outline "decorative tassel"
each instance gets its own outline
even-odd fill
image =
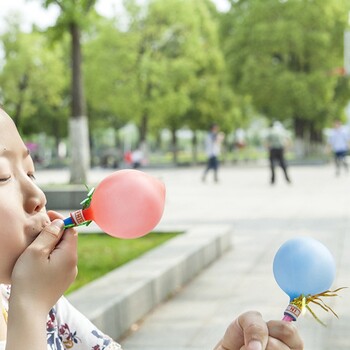
[[[334,316],[338,318],[338,316],[333,309],[324,302],[321,298],[324,297],[333,297],[338,296],[337,292],[348,287],[342,287],[336,289],[332,291],[330,290],[314,295],[306,295],[308,296],[301,295],[297,298],[293,299],[288,306],[285,311],[285,316],[284,320],[291,321],[296,321],[297,317],[302,313],[304,313],[307,309],[311,314],[318,322],[324,326],[326,326],[317,316],[314,311],[310,308],[309,303],[313,303],[319,306],[327,312],[332,312]]]

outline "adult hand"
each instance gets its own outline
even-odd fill
[[[293,324],[283,321],[271,321],[266,324],[259,312],[251,311],[242,314],[229,325],[223,338],[215,348],[215,350],[303,350],[303,343],[296,329]]]

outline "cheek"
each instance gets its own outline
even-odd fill
[[[9,183],[4,186],[0,185],[0,227],[5,228],[9,227],[13,225],[18,225],[24,215],[23,202],[22,196],[19,192],[18,188],[13,181]]]
[[[9,266],[14,264],[17,260],[20,255],[26,248],[28,244],[26,237],[24,234],[23,225],[24,221],[21,219],[21,215],[16,215],[13,210],[9,210],[9,207],[4,208],[2,205],[0,208],[0,253],[2,264],[0,264],[0,276],[3,269],[4,265],[7,265],[6,269],[8,270]]]
[[[13,268],[17,260],[22,253],[26,248],[27,244],[23,238],[23,235],[19,234],[13,231],[11,235],[8,231],[0,230],[0,257],[1,255],[0,264],[0,283],[10,283],[11,276]]]
[[[13,267],[18,258],[26,248],[29,243],[24,232],[26,217],[17,194],[11,186],[2,187],[0,184],[0,262],[0,277],[1,281],[11,277]]]
[[[19,237],[23,235],[24,229],[23,231],[25,220],[23,216],[23,212],[19,211],[15,206],[11,205],[11,199],[4,205],[0,204],[0,238],[3,242],[5,236],[6,240],[13,240],[15,237]]]

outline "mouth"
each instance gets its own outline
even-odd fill
[[[51,222],[47,214],[42,212],[37,214],[30,219],[27,226],[27,231],[33,239],[33,241],[50,222]]]

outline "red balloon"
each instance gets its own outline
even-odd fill
[[[165,199],[165,186],[160,180],[141,171],[130,169],[117,171],[102,180],[93,193],[89,208],[71,214],[72,218],[77,221],[74,216],[82,214],[84,221],[92,220],[104,231],[108,234],[115,237],[131,239],[145,235],[151,231],[159,222],[163,214]]]

